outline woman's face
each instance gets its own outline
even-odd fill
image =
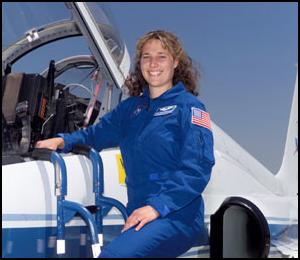
[[[149,85],[150,88],[160,88],[166,90],[172,87],[172,81],[174,73],[174,70],[178,64],[178,61],[173,59],[172,55],[167,49],[163,48],[161,41],[157,39],[152,39],[145,43],[143,47],[140,61],[140,65],[143,77]]]

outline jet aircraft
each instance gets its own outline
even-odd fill
[[[96,219],[89,217],[97,214],[93,185],[95,164],[86,156],[74,153],[60,154],[66,169],[57,157],[33,156],[34,144],[37,140],[54,136],[57,132],[77,130],[98,122],[103,115],[129,96],[124,87],[124,81],[129,72],[130,60],[126,46],[112,23],[103,4],[94,2],[36,3],[8,3],[3,3],[2,88],[2,258],[27,257],[97,257],[102,245],[110,242],[121,231],[126,215],[122,210],[127,201],[125,178],[119,147],[100,151],[104,170],[103,196],[113,202],[102,207],[103,225],[100,236],[95,236],[93,226]],[[276,174],[272,173],[213,122],[212,127],[214,135],[216,164],[213,170],[211,180],[204,192],[205,208],[205,220],[209,236],[185,253],[181,257],[288,257],[298,257],[298,75],[295,86],[282,165]],[[85,218],[66,208],[76,204],[79,213],[86,214]],[[58,217],[61,212],[66,221],[61,222]],[[61,201],[62,192],[69,204]],[[25,67],[29,70],[18,70]],[[66,185],[66,190],[60,187]]]

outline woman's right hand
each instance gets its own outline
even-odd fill
[[[52,138],[39,141],[35,144],[35,148],[47,148],[52,150],[63,149],[64,147],[64,142],[63,138],[59,137],[55,137],[57,138]]]

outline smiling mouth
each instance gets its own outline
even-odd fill
[[[162,72],[161,71],[157,71],[153,72],[150,71],[148,72],[150,76],[159,76]]]

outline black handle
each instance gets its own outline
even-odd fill
[[[89,155],[91,148],[90,146],[81,144],[77,144],[75,145],[74,145],[71,151],[73,153],[87,156],[88,158],[89,156]]]
[[[32,151],[31,156],[32,158],[40,160],[49,161],[51,162],[51,157],[53,150],[46,148],[36,148]]]

